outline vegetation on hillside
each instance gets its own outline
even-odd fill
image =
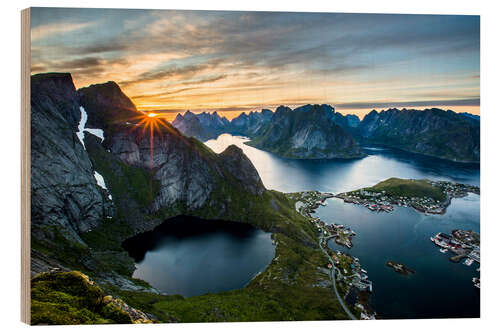
[[[426,180],[403,179],[397,178],[390,178],[379,183],[372,187],[364,188],[365,191],[376,192],[380,192],[385,191],[386,194],[390,196],[403,197],[416,197],[421,198],[428,197],[442,201],[446,199],[446,195],[439,187],[433,186]]]
[[[53,273],[43,273],[34,277],[31,282],[31,324],[35,325],[44,324],[60,324],[65,325],[88,324],[123,323],[132,323],[131,317],[124,311],[114,304],[111,297],[106,297],[101,289],[81,273],[74,271],[73,272]]]

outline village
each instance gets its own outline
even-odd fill
[[[445,253],[449,251],[455,255],[449,258],[452,261],[457,263],[464,259],[464,263],[466,266],[470,266],[475,262],[480,265],[480,238],[479,234],[470,230],[467,231],[458,229],[452,231],[451,235],[440,232],[429,239],[440,248],[440,252]],[[480,282],[479,278],[473,278],[473,283],[476,288],[480,289]],[[476,271],[480,271],[479,266]]]
[[[368,188],[358,190],[335,195],[335,197],[342,199],[344,202],[362,205],[373,211],[380,212],[390,212],[394,210],[393,205],[404,207],[411,207],[420,212],[427,214],[444,214],[447,208],[450,204],[452,198],[459,198],[464,197],[469,193],[479,194],[479,187],[470,185],[444,181],[427,181],[429,185],[437,188],[445,195],[445,199],[441,200],[428,196],[416,196],[394,195],[384,190],[378,191]]]
[[[326,223],[319,218],[311,216],[320,205],[326,205],[326,199],[335,196],[330,193],[321,193],[316,191],[300,192],[296,204],[296,210],[304,216],[309,218],[311,223],[317,228],[320,238],[320,246],[323,251],[328,257],[330,262],[327,267],[335,278],[332,282],[335,290],[342,299],[342,303],[345,301],[356,314],[358,319],[376,319],[376,313],[371,307],[369,303],[369,297],[373,290],[373,284],[368,278],[367,271],[362,268],[359,262],[359,259],[341,251],[333,251],[328,245],[328,241],[333,239],[337,244],[350,248],[353,246],[352,239],[356,234],[352,229],[341,224],[330,224]]]

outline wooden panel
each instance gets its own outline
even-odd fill
[[[21,106],[21,320],[30,325],[30,225],[30,144],[30,88],[31,40],[30,17],[30,8],[21,11],[21,58],[22,56],[21,65],[21,99],[22,97]]]

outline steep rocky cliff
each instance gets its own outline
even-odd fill
[[[446,111],[440,109],[412,110],[389,109],[381,112],[373,111],[366,115],[358,128],[361,140],[367,143],[374,143],[394,147],[413,152],[461,162],[480,162],[480,122],[476,119],[458,114],[450,110]]]
[[[127,109],[135,115],[116,122],[120,117],[100,117],[93,124],[104,129],[105,140],[101,144],[94,139],[87,144],[90,156],[98,170],[109,184],[109,189],[119,209],[127,210],[121,214],[135,230],[147,230],[162,222],[166,218],[173,215],[191,213],[213,218],[227,218],[234,213],[233,209],[234,203],[228,190],[251,194],[262,194],[265,190],[256,170],[240,149],[229,148],[219,156],[194,138],[187,138],[167,122],[159,118],[152,120],[143,115],[136,116],[138,112],[133,105]],[[116,85],[110,90],[110,83],[100,85],[94,85],[92,90],[86,88],[79,90],[83,107],[89,110],[89,120],[95,115],[115,114],[115,103],[122,106],[129,100]],[[114,103],[94,103],[88,106],[87,101],[108,101],[107,94],[113,95]],[[193,113],[187,113],[184,118],[194,117]],[[134,177],[126,177],[133,170]],[[231,165],[231,161],[238,163],[237,167]],[[154,131],[150,131],[150,126],[154,126]],[[139,197],[132,193],[140,193]]]
[[[133,290],[155,290],[135,284],[130,278],[134,268],[132,259],[126,255],[120,245],[124,239],[140,232],[150,230],[170,217],[181,214],[246,223],[268,230],[278,230],[307,242],[311,241],[308,235],[295,225],[283,225],[295,211],[283,194],[265,189],[255,168],[239,147],[231,146],[218,155],[196,139],[186,137],[162,119],[152,119],[137,110],[130,100],[114,82],[95,85],[76,91],[70,74],[54,74],[33,75],[31,105],[32,120],[31,173],[32,210],[32,269],[35,274],[51,266],[88,271],[98,282]]]
[[[336,123],[335,118],[335,114],[333,108],[327,105],[307,105],[293,110],[283,106],[277,109],[268,125],[256,136],[246,144],[265,150],[272,152],[284,157],[299,159],[321,159],[344,158],[356,158],[364,156],[363,151],[351,135]]]
[[[94,168],[84,147],[77,137],[78,125],[81,115],[79,99],[70,74],[51,73],[42,75],[33,75],[31,82],[31,215],[32,235],[34,239],[53,239],[60,235],[70,241],[81,243],[79,235],[100,225],[106,216],[113,215],[112,204],[105,190],[98,185],[94,173]]]

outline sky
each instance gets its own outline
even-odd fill
[[[269,108],[273,110],[280,105],[294,107],[306,104],[331,104],[341,113],[362,116],[373,109],[381,110],[393,107],[422,109],[432,107],[479,114],[480,84],[480,16],[313,13],[91,9],[58,8],[31,8],[32,74],[47,72],[71,72],[76,88],[112,80],[118,83],[140,110],[162,112],[170,119],[185,111],[217,111],[230,119],[242,112]]]

